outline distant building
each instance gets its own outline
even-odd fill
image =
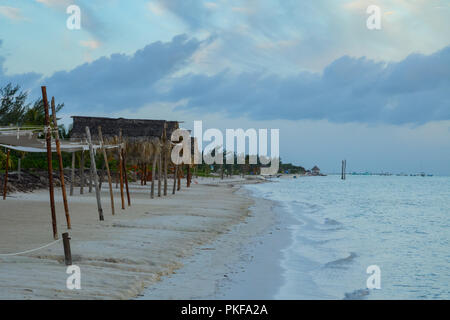
[[[314,175],[320,175],[320,171],[319,167],[315,166],[311,169],[311,174]]]

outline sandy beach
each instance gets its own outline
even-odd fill
[[[99,222],[94,192],[79,195],[79,190],[75,189],[75,196],[69,198],[69,203],[72,225],[70,232],[73,262],[81,268],[81,290],[70,290],[66,288],[66,269],[61,241],[34,252],[13,256],[0,256],[0,299],[127,299],[139,297],[147,299],[185,299],[203,297],[215,297],[232,267],[244,259],[241,248],[276,224],[270,201],[254,199],[240,186],[245,183],[258,183],[258,180],[243,180],[239,178],[217,179],[199,179],[189,188],[183,186],[181,191],[166,197],[149,199],[149,186],[131,185],[132,206],[121,211],[119,190],[115,188],[116,215],[112,217],[107,188],[102,189],[102,199],[105,221]],[[30,193],[10,194],[6,201],[0,201],[0,254],[16,253],[43,246],[53,241],[47,189]],[[56,189],[58,233],[67,232],[60,190]]]

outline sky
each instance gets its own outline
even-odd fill
[[[48,94],[65,103],[62,113],[64,123],[69,124],[71,115],[85,115],[176,120],[184,121],[183,126],[192,130],[194,120],[202,120],[204,129],[269,128],[280,129],[280,152],[282,160],[309,168],[317,164],[324,172],[339,172],[341,159],[347,159],[348,171],[395,172],[422,172],[450,175],[450,31],[450,0],[209,0],[0,0],[0,86],[10,83],[18,84],[34,98],[39,98],[40,85],[46,85]],[[74,4],[80,7],[81,30],[67,29],[67,7]],[[380,7],[381,30],[368,30],[366,23],[370,15],[366,11],[371,4]]]

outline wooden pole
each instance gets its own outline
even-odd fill
[[[72,152],[72,156],[71,173],[71,177],[70,192],[70,196],[73,196],[74,192],[75,176],[75,163],[76,157],[75,152]]]
[[[19,156],[18,161],[18,181],[22,180],[21,179],[21,159]]]
[[[109,186],[110,196],[112,215],[114,215],[115,214],[114,199],[113,193],[112,180],[108,161],[106,151],[104,147],[104,143],[102,135],[101,127],[99,125],[98,130],[99,138],[104,159],[107,173]]]
[[[10,153],[10,149],[7,150],[7,155],[5,167],[4,185],[3,192],[3,200],[6,200],[7,190],[8,173],[9,165]]]
[[[144,163],[144,185],[147,185],[147,180],[148,170],[147,163]]]
[[[123,149],[122,150],[123,166],[124,178],[126,190],[128,206],[131,206],[131,202],[128,183],[128,178],[126,164],[126,158]]]
[[[181,175],[183,170],[183,166],[182,164],[178,166],[179,168],[178,167],[177,183],[177,190],[178,192],[181,188]]]
[[[174,165],[174,171],[173,186],[172,194],[175,194],[177,181],[178,167],[177,165]]]
[[[88,192],[91,193],[92,193],[93,185],[93,169],[91,164],[89,172],[89,187]],[[92,165],[92,161],[91,159],[91,163]],[[94,161],[95,163],[95,158]]]
[[[155,183],[156,169],[157,155],[155,154],[153,157],[152,169],[152,173],[151,190],[151,197],[153,200],[154,196]]]
[[[102,221],[104,220],[103,212],[101,203],[100,192],[97,179],[97,171],[95,162],[94,149],[92,143],[91,137],[90,130],[88,126],[86,126],[86,134],[89,145],[89,149],[91,162],[91,169],[93,176],[94,184],[96,195],[98,210],[99,216],[99,220]]]
[[[158,197],[161,197],[161,189],[162,185],[161,181],[162,175],[162,167],[161,169],[162,161],[162,156],[160,152],[158,160]]]
[[[45,119],[46,136],[47,158],[48,176],[50,201],[52,224],[53,233],[53,237],[56,241],[58,238],[57,227],[56,216],[54,195],[53,176],[52,160],[51,137],[51,133],[49,111],[49,107],[45,85],[41,87],[44,105]]]
[[[65,258],[65,265],[72,265],[72,260],[70,244],[70,238],[68,233],[64,233],[62,234],[63,242],[63,246]]]
[[[123,182],[123,168],[122,149],[122,129],[120,129],[119,138],[119,140],[120,146],[118,150],[119,156],[119,172],[120,186],[121,202],[122,206],[122,210],[125,210],[124,192],[123,187],[124,187]]]
[[[164,180],[164,196],[167,196],[168,180],[167,181],[168,167],[167,151],[168,153],[167,146],[167,122],[164,122],[163,135],[163,160]]]
[[[80,193],[81,195],[84,194],[84,184],[85,180],[84,177],[85,159],[85,155],[84,148],[81,152],[80,167]]]
[[[188,189],[190,186],[190,166],[188,163],[187,168],[186,182]]]
[[[53,124],[55,132],[55,137],[56,149],[58,157],[60,178],[62,194],[65,213],[67,226],[68,229],[71,229],[71,224],[68,204],[66,191],[65,184],[64,170],[63,161],[60,145],[59,132],[57,122],[56,113],[55,100],[53,96],[51,102]]]

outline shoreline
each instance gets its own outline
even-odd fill
[[[272,299],[281,285],[282,279],[282,269],[279,263],[281,256],[281,248],[285,247],[290,240],[290,234],[285,232],[286,226],[281,224],[279,206],[276,202],[255,196],[252,192],[241,185],[235,192],[252,200],[253,204],[249,206],[250,214],[241,222],[233,226],[230,231],[220,236],[209,245],[197,248],[192,256],[184,259],[183,266],[173,274],[166,277],[145,290],[138,298],[139,300],[150,299],[180,299],[184,300],[193,299],[240,299],[244,300],[253,299]],[[272,276],[267,277],[268,271]],[[195,287],[195,292],[191,289]]]
[[[201,179],[190,188],[184,188],[174,196],[170,194],[166,197],[149,199],[149,186],[144,187],[131,183],[132,206],[123,211],[117,210],[116,215],[111,217],[106,188],[102,190],[102,199],[105,221],[99,223],[95,202],[95,193],[89,193],[68,198],[73,228],[70,232],[73,263],[81,268],[81,290],[70,290],[66,288],[67,275],[61,243],[24,255],[9,257],[0,256],[0,298],[7,299],[131,299],[143,294],[144,289],[159,285],[171,276],[177,275],[189,259],[195,259],[195,252],[218,252],[233,246],[221,246],[220,239],[229,239],[240,247],[240,241],[232,236],[234,228],[246,230],[245,226],[255,227],[248,220],[253,215],[249,208],[257,201],[236,191],[243,190],[239,184],[258,183],[262,181],[235,179]],[[6,201],[0,202],[0,217],[4,223],[0,227],[0,253],[20,252],[52,242],[48,196],[48,192],[43,190],[25,194],[12,194]],[[57,187],[55,195],[59,233],[66,232],[60,189]],[[203,280],[205,296],[214,293],[210,285]],[[227,266],[230,259],[225,255],[215,262]],[[269,210],[260,210],[265,213],[265,222],[270,222],[273,217]],[[117,208],[118,200],[118,190],[114,189]],[[255,230],[263,230],[266,225],[260,224]],[[216,245],[216,250],[209,250],[211,244]],[[261,202],[263,209],[268,203]],[[157,299],[165,298],[162,293]]]

